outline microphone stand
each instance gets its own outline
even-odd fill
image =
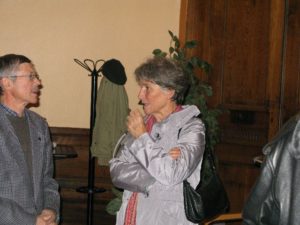
[[[96,65],[100,62],[105,62],[105,61],[101,59],[95,62],[89,59],[86,59],[82,62],[77,59],[74,59],[74,61],[84,68],[90,72],[91,72],[90,76],[92,77],[91,88],[91,94],[90,117],[90,122],[89,143],[89,147],[88,170],[88,186],[86,187],[80,187],[76,189],[77,192],[86,193],[88,194],[87,203],[87,225],[93,225],[93,204],[94,194],[97,193],[105,192],[106,190],[102,188],[98,188],[94,186],[95,170],[95,157],[92,156],[91,151],[91,147],[93,135],[93,130],[95,122],[96,115],[96,111],[97,87],[98,77],[100,76],[99,73],[101,70],[101,66],[98,70]],[[92,63],[92,68],[88,65]]]

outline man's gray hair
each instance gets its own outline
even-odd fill
[[[0,79],[7,76],[12,76],[16,70],[17,70],[19,65],[23,63],[32,63],[30,59],[23,55],[12,54],[8,54],[0,57]],[[0,85],[0,95],[4,94],[3,93],[2,87]]]

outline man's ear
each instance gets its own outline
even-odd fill
[[[4,77],[0,79],[0,84],[3,90],[9,89],[12,85],[12,80],[6,77]]]

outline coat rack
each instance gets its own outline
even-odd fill
[[[88,193],[87,206],[87,225],[93,225],[93,204],[94,194],[97,193],[105,192],[106,190],[102,188],[98,188],[94,186],[95,170],[95,157],[92,156],[90,148],[91,148],[93,134],[93,130],[95,122],[96,114],[96,109],[97,89],[97,85],[99,74],[101,70],[102,65],[97,70],[97,64],[101,62],[104,63],[105,61],[101,59],[95,62],[90,59],[86,59],[82,62],[77,59],[74,59],[75,62],[90,72],[91,72],[90,76],[92,77],[91,82],[91,94],[90,117],[90,122],[89,143],[89,147],[88,170],[88,187],[80,187],[75,190],[82,193]]]

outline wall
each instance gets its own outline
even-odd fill
[[[0,55],[11,53],[24,54],[33,60],[42,79],[43,86],[40,106],[32,109],[48,119],[49,126],[89,128],[90,92],[91,81],[87,71],[74,62],[74,58],[81,60],[88,58],[94,60],[115,58],[120,60],[126,68],[128,80],[125,86],[129,96],[130,108],[137,107],[137,93],[138,89],[133,76],[134,69],[143,61],[150,56],[153,49],[157,48],[168,49],[169,41],[168,29],[178,34],[179,22],[180,0],[129,0],[125,1],[119,0],[106,1],[102,0],[50,0],[0,0],[0,18],[1,24],[0,43]]]

